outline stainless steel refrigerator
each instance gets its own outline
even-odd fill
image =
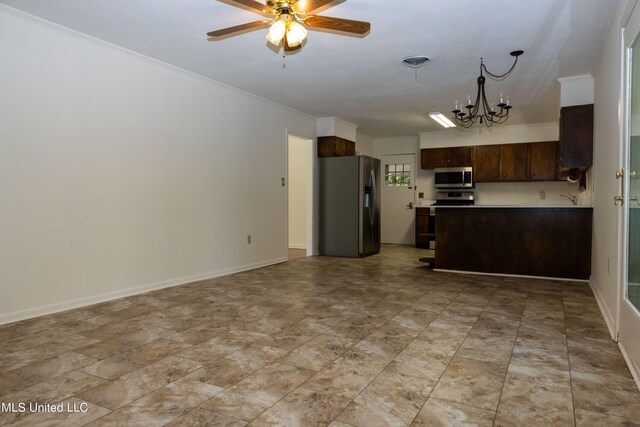
[[[380,160],[366,156],[346,156],[320,158],[320,254],[329,256],[362,257],[377,253],[380,249],[380,200],[379,196],[380,182]]]

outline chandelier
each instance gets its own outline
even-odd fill
[[[475,103],[472,104],[471,97],[467,97],[466,112],[463,110],[463,106],[456,101],[453,112],[455,122],[457,125],[467,128],[478,122],[489,127],[495,124],[501,124],[506,122],[511,108],[509,97],[505,99],[501,93],[497,106],[500,110],[496,110],[496,106],[487,102],[485,91],[485,78],[484,73],[496,81],[500,81],[506,78],[514,69],[518,61],[518,57],[524,53],[522,50],[509,52],[511,56],[515,57],[514,62],[506,73],[498,75],[489,72],[483,62],[483,58],[481,58],[480,65],[480,75],[477,79],[478,88]]]

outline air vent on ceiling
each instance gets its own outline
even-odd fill
[[[421,67],[426,64],[429,60],[429,58],[424,56],[409,56],[411,57],[404,58],[402,61],[403,64],[409,67],[413,68],[417,68]]]

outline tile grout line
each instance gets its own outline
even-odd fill
[[[337,414],[331,422],[336,421],[337,419],[352,402],[354,402],[357,397],[368,388],[370,384],[381,375],[386,369],[395,359],[398,355],[412,343],[413,343],[422,332],[428,328],[428,326],[436,319],[434,319],[428,324],[407,344],[402,351],[401,351],[387,363],[383,369],[368,383],[367,384],[344,408]],[[438,314],[438,317],[452,302],[453,304],[453,299],[451,303],[450,303],[441,310]],[[405,310],[410,307],[414,307],[410,303],[409,307],[406,308],[401,311],[394,316],[394,317],[401,313]],[[430,292],[428,291],[421,296],[421,298],[428,294]],[[393,317],[386,322],[382,325],[379,327],[381,327],[388,323]],[[362,339],[366,339],[366,337]],[[420,410],[419,408],[418,412],[419,414],[419,410]],[[361,339],[360,343],[362,341]],[[428,401],[428,396],[427,399]],[[352,424],[347,424],[350,425]]]
[[[523,317],[526,309],[527,301],[529,298],[530,288],[530,284],[528,284],[527,293],[525,299],[525,303],[522,310],[518,323],[518,327],[510,355],[507,365],[504,378],[503,383],[498,400],[498,403],[494,415],[493,421],[493,425],[495,425],[502,396],[505,387],[509,369],[513,355],[513,351],[516,345],[518,336],[519,335]]]
[[[320,371],[351,350],[360,342],[366,338],[366,337],[354,344],[338,355],[335,359],[328,363],[318,370],[312,375],[303,382],[287,393],[277,401],[251,420],[249,423],[254,421],[276,405],[278,403],[297,390],[301,388],[305,388],[304,385],[308,380],[320,372]],[[291,350],[284,354],[281,358],[286,356],[291,353],[298,348],[303,346],[314,339],[324,334],[332,329],[331,326],[324,331],[310,340]],[[403,309],[381,325],[376,330],[380,328],[389,322],[392,318],[396,316],[404,310]],[[358,316],[360,314],[355,314],[344,320],[345,321],[351,318]],[[321,392],[307,387],[306,389],[319,393]],[[330,422],[332,422],[344,411],[344,407],[343,410]],[[283,363],[281,363],[286,365],[295,367],[299,369],[300,367]],[[352,402],[356,399],[354,397],[345,407],[345,408]],[[342,397],[342,396],[331,394],[333,393],[327,393],[327,394],[338,397]],[[382,298],[375,302],[381,302],[386,298]],[[264,367],[254,372],[255,373],[263,369]],[[212,396],[210,400],[216,396]],[[370,382],[365,388],[369,386]],[[301,368],[302,369],[308,369],[306,368]],[[248,375],[247,377],[253,374]]]
[[[497,291],[498,287],[496,287],[484,307],[482,312],[478,316],[478,317],[461,342],[447,364],[444,370],[436,382],[432,389],[427,398],[420,407],[418,411],[412,420],[411,425],[416,420],[424,406],[431,397],[433,392],[436,388],[458,352],[460,348],[468,337],[470,333],[473,328],[478,322],[482,313],[483,313],[489,303],[491,298]],[[469,286],[465,284],[465,288],[463,288],[447,307],[446,307],[441,311],[445,311],[462,293]],[[440,399],[446,401],[451,402],[449,400],[445,399]],[[457,401],[452,403],[458,403]]]
[[[573,418],[573,425],[576,426],[577,421],[575,400],[573,388],[573,382],[571,366],[571,361],[568,342],[568,335],[566,325],[565,300],[565,286],[561,281],[562,301],[562,309],[565,333],[565,344],[567,348],[567,358],[571,395],[572,406]]]

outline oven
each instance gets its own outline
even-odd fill
[[[438,191],[436,195],[436,200],[433,206],[467,206],[475,204],[475,191],[470,191],[458,190],[456,191]]]

